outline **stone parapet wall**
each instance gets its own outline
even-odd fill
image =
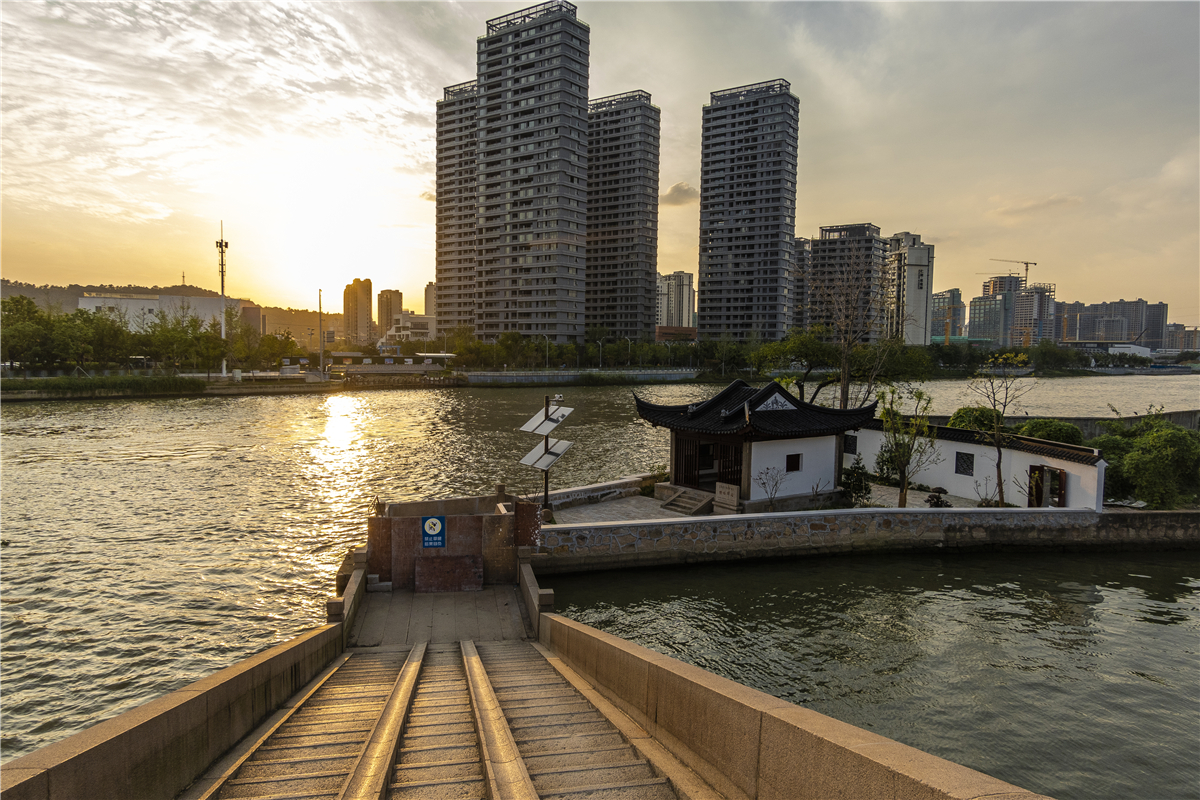
[[[730,800],[826,800],[830,798],[919,798],[926,800],[1050,800],[1033,792],[774,697],[558,615],[542,613],[539,631],[540,643],[593,686],[666,749]]]
[[[541,545],[533,551],[532,564],[541,574],[751,558],[858,552],[936,551],[977,549],[1200,548],[1200,512],[1103,512],[1062,509],[856,509],[794,513],[772,513],[663,519],[647,521],[543,526]]]
[[[550,492],[550,506],[552,510],[557,510],[623,498],[639,494],[643,485],[649,482],[653,476],[647,473],[627,477],[612,481]],[[535,502],[541,500],[540,496],[533,498]]]
[[[178,690],[151,701],[34,752],[7,762],[0,771],[0,795],[6,800],[52,800],[59,798],[174,798],[229,749],[318,675],[343,649],[343,623],[323,625]]]

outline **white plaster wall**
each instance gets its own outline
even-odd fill
[[[812,438],[758,442],[752,443],[751,450],[750,479],[751,491],[750,501],[767,500],[767,493],[753,480],[760,470],[771,467],[786,470],[786,455],[796,453],[802,453],[802,470],[788,474],[775,499],[799,495],[811,495],[813,486],[819,483],[821,492],[831,491],[835,488],[836,440],[833,436]]]
[[[995,449],[991,446],[947,441],[936,441],[943,462],[910,476],[910,482],[945,488],[949,494],[970,499],[979,497],[984,491],[985,477],[987,481],[986,493],[996,495]],[[1023,507],[1027,501],[1026,490],[1017,486],[1018,480],[1023,488],[1027,483],[1030,465],[1044,465],[1067,471],[1067,507],[1101,511],[1105,461],[1093,466],[1013,450],[1005,448],[1002,469],[1005,482],[1005,500]],[[875,460],[883,440],[883,432],[864,429],[857,431],[859,452],[868,470],[875,472]],[[958,451],[975,454],[974,476],[955,474],[955,455]],[[845,455],[843,464],[848,467],[853,463],[854,455]],[[917,505],[910,494],[910,504]]]

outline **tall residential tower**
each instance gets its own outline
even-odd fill
[[[703,108],[698,324],[700,337],[775,340],[785,337],[795,315],[794,274],[795,214],[798,144],[799,102],[786,80],[775,80],[711,93],[711,103]]]
[[[476,81],[472,81],[445,88],[443,99],[437,103],[436,130],[436,268],[437,304],[435,309],[426,308],[426,314],[436,315],[438,333],[446,333],[460,327],[475,328],[476,234],[477,195],[476,190],[476,162],[478,95]]]
[[[565,0],[555,0],[487,21],[487,33],[477,41],[477,80],[478,116],[475,190],[477,194],[475,336],[487,339],[512,331],[528,336],[547,336],[554,342],[582,342],[584,334],[588,155],[588,83],[589,27],[576,18],[576,7]]]
[[[660,110],[651,103],[651,94],[638,90],[590,101],[589,108],[586,311],[586,325],[606,328],[612,337],[648,341],[654,340],[656,300],[658,193]]]

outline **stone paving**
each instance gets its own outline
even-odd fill
[[[636,521],[684,517],[684,514],[663,509],[661,500],[640,495],[628,497],[598,503],[581,505],[555,511],[554,517],[557,524],[579,524],[626,521]]]
[[[870,506],[884,508],[897,508],[899,500],[899,488],[873,484]],[[978,498],[970,499],[943,493],[942,498],[951,504],[952,508],[978,508]],[[927,508],[926,499],[929,493],[909,488],[907,503],[907,508]]]
[[[662,502],[651,497],[637,495],[609,501],[582,505],[554,511],[555,524],[580,525],[594,523],[653,520],[684,517],[684,514],[663,509]],[[899,488],[873,485],[870,507],[885,508],[898,508]],[[976,508],[979,500],[947,495],[942,496],[955,508]],[[927,493],[909,489],[908,508],[925,508]]]

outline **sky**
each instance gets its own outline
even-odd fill
[[[885,235],[910,230],[936,246],[934,291],[956,288],[973,298],[986,277],[1024,267],[991,259],[1034,261],[1029,281],[1056,284],[1058,300],[1092,302],[1137,298],[1168,303],[1170,322],[1200,323],[1200,3],[1027,3],[578,2],[578,17],[591,27],[590,97],[645,89],[662,110],[658,272],[698,270],[701,109],[712,91],[783,77],[801,104],[796,234],[817,237],[820,226],[870,222]],[[219,290],[217,238],[228,240],[226,293],[266,305],[315,309],[320,289],[326,311],[340,312],[343,286],[358,277],[405,293],[405,307],[423,311],[423,287],[435,278],[435,105],[444,87],[475,78],[475,42],[488,20],[523,8],[523,3],[313,2],[40,3],[2,2],[2,198],[0,276],[30,283],[191,284]]]

